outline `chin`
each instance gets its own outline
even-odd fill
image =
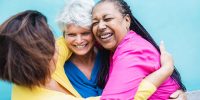
[[[76,52],[76,55],[83,56],[89,53],[88,49],[87,51],[83,51],[79,52],[81,51]]]
[[[76,52],[76,55],[78,55],[82,56],[87,54],[87,52]]]
[[[112,43],[111,45],[107,44],[108,45],[102,45],[105,49],[110,50],[112,51],[114,47],[114,45]]]

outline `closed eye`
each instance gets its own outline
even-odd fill
[[[114,18],[105,18],[104,21],[108,22],[112,20]]]
[[[92,27],[97,25],[99,23],[97,22],[92,22]]]
[[[92,33],[90,32],[85,32],[81,34],[83,35],[87,36],[85,35],[90,35]]]

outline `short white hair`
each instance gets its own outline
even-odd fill
[[[91,16],[92,8],[93,8],[95,4],[93,0],[70,0],[70,2],[64,6],[63,10],[61,12],[56,19],[56,21],[58,24],[61,30],[64,31],[65,27],[70,24],[74,24],[79,26],[82,27],[90,28],[90,27],[92,23],[91,17],[92,15]]]

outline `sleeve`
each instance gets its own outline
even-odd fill
[[[107,83],[105,87],[101,98],[104,99],[133,99],[138,89],[139,85],[144,78],[148,75],[154,71],[155,71],[155,67],[158,67],[159,65],[159,55],[155,52],[154,48],[153,50],[150,48],[145,47],[137,48],[131,48],[130,46],[130,49],[126,49],[117,51],[114,55],[112,59],[113,61],[111,62],[112,66],[111,71],[110,69],[109,77]]]
[[[157,88],[150,82],[144,79],[143,79],[139,86],[137,91],[134,97],[134,100],[146,100],[155,92]]]

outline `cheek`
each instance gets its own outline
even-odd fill
[[[92,36],[90,36],[86,39],[91,43],[95,42],[94,41],[94,37]]]
[[[97,33],[94,33],[94,40],[98,40],[99,36],[98,38]]]
[[[70,44],[71,43],[74,41],[70,38],[65,38],[65,40],[68,47]]]
[[[97,31],[97,26],[93,26],[92,28],[92,32],[94,36],[96,35]]]
[[[66,46],[69,48],[71,48],[72,44],[71,46],[70,42],[66,42]]]

